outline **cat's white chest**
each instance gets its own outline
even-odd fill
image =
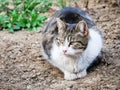
[[[56,46],[54,42],[53,47],[51,50],[51,56],[52,64],[55,66],[59,67],[59,70],[60,68],[63,72],[64,69],[70,72],[77,72],[78,70],[78,64],[77,66],[78,62],[77,64],[78,61],[73,58],[65,56],[62,52],[61,47],[60,49],[57,45]]]

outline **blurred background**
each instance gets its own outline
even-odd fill
[[[120,90],[120,0],[0,0],[0,90]],[[77,7],[82,9],[89,13],[93,20],[100,29],[103,35],[104,41],[103,50],[103,54],[101,62],[98,66],[96,66],[89,71],[87,76],[84,78],[79,79],[75,81],[67,81],[63,79],[63,73],[62,73],[57,69],[49,64],[42,56],[40,51],[41,33],[41,32],[46,24],[54,13],[58,10],[63,8],[67,6],[76,7]]]

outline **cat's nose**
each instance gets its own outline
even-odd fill
[[[66,51],[68,50],[63,50],[64,53],[68,52]]]

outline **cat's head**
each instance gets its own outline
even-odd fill
[[[55,42],[58,47],[59,48],[60,48],[61,53],[67,56],[80,56],[85,49],[86,49],[88,42],[88,35],[89,33],[87,25],[85,21],[81,21],[76,24],[68,24],[61,20],[62,19],[57,18],[57,19],[58,35],[56,36],[55,41]]]

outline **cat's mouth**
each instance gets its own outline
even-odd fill
[[[63,55],[66,56],[73,56],[71,54],[64,52],[63,51]]]
[[[74,58],[75,56],[74,55],[66,54],[63,55],[67,57]]]
[[[74,58],[80,57],[80,54],[72,54],[64,53],[63,55],[67,57]]]
[[[63,55],[68,56],[69,56],[71,55],[67,53],[63,53]]]

